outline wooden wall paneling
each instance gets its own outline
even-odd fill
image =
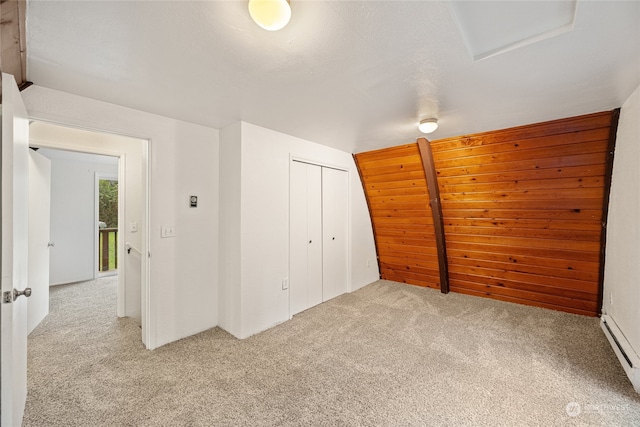
[[[454,158],[466,157],[473,155],[492,154],[499,146],[499,144],[504,144],[500,151],[505,151],[512,147],[522,149],[540,149],[545,147],[572,144],[579,142],[608,140],[610,136],[607,127],[581,131],[572,130],[572,133],[565,133],[556,135],[544,136],[537,136],[526,139],[501,141],[491,144],[483,145],[483,141],[490,138],[478,136],[474,137],[470,136],[466,137],[463,147],[459,148],[455,148],[442,153],[440,159],[443,160]]]
[[[513,144],[514,146],[524,140],[555,135],[562,135],[570,137],[571,133],[590,131],[597,129],[604,129],[608,132],[611,122],[611,112],[602,112],[587,115],[522,126],[506,129],[443,139],[435,141],[431,141],[431,144],[437,143],[439,151],[454,150],[459,150],[465,148],[474,148],[480,146],[489,146],[495,144],[508,142]],[[579,136],[578,141],[583,139]],[[438,160],[439,156],[433,159]]]
[[[449,263],[450,285],[452,291],[589,315],[598,315],[601,304],[601,287],[603,218],[606,218],[607,181],[610,177],[614,112],[604,112],[589,115],[503,130],[434,141],[430,143],[438,179]]]
[[[32,84],[26,80],[27,76],[26,69],[26,33],[25,29],[26,9],[26,0],[7,0],[0,2],[0,70],[5,73],[12,74],[15,79],[19,89],[23,90]],[[2,95],[0,88],[0,100]]]
[[[438,175],[438,182],[441,184],[445,183],[452,184],[470,184],[483,183],[487,184],[495,182],[507,182],[512,181],[517,184],[521,181],[554,179],[561,178],[581,178],[598,176],[602,178],[604,175],[606,166],[603,164],[598,165],[576,166],[558,168],[540,169],[526,171],[506,172],[481,175],[482,180],[475,175],[454,176],[448,177],[445,175]]]
[[[428,142],[422,138],[415,143],[355,155],[373,221],[381,275],[386,279],[432,287],[436,279],[444,290],[447,284],[452,291],[591,316],[600,315],[609,192],[619,109],[542,123]]]
[[[360,175],[371,216],[381,278],[425,287],[440,288],[442,282],[432,213],[431,213],[429,193],[421,155],[417,143],[414,143],[353,155]]]

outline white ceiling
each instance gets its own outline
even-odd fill
[[[47,148],[40,148],[37,152],[50,159],[58,159],[66,161],[84,163],[93,163],[113,165],[117,166],[119,159],[116,157],[79,152]]]
[[[560,1],[531,1],[527,2],[515,1],[458,1],[450,3],[467,47],[475,60],[482,59],[549,38],[573,29],[577,0],[564,0]]]
[[[615,108],[620,106],[640,83],[640,1],[577,1],[573,26],[554,35],[475,62],[464,38],[478,29],[490,43],[506,46],[522,36],[521,26],[500,34],[516,16],[533,16],[537,22],[546,16],[551,24],[565,22],[550,12],[539,13],[536,2],[485,2],[491,13],[484,13],[481,26],[457,19],[450,2],[422,1],[311,1],[291,0],[292,18],[288,26],[278,32],[268,32],[255,25],[247,13],[247,1],[71,1],[29,0],[27,16],[28,79],[35,84],[216,128],[242,120],[353,153],[411,142],[420,135],[416,125],[421,118],[437,116],[441,127],[428,138],[435,139],[514,126]],[[454,6],[467,11],[478,7],[478,1]]]

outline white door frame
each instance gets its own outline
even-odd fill
[[[152,312],[152,302],[150,284],[150,190],[150,171],[149,162],[151,150],[151,138],[120,134],[103,130],[85,127],[58,121],[41,118],[37,116],[30,116],[31,120],[49,123],[53,125],[91,132],[121,136],[141,140],[142,144],[142,155],[144,170],[142,178],[146,181],[143,186],[144,197],[143,204],[143,216],[145,220],[145,227],[141,228],[142,238],[142,246],[139,251],[147,256],[141,256],[142,263],[141,270],[141,285],[142,341],[148,349],[156,349],[156,326]],[[59,141],[54,142],[38,141],[37,147],[56,149],[117,157],[119,161],[119,167],[118,178],[119,182],[126,182],[125,177],[126,153],[108,148],[101,148],[79,147],[72,143]],[[125,303],[124,268],[118,268],[118,316],[124,316],[125,310]],[[119,211],[118,216],[119,224],[124,224],[124,216],[125,188],[119,189]],[[118,246],[118,265],[124,267],[124,263],[120,263],[125,250],[125,239],[119,239]]]

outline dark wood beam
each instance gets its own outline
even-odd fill
[[[440,289],[442,293],[449,293],[449,284],[448,263],[445,238],[444,227],[437,176],[434,164],[431,148],[428,142],[425,138],[418,138],[417,142],[422,160],[429,193],[430,204],[433,218],[438,257],[440,281]]]

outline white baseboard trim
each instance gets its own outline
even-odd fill
[[[601,318],[601,327],[610,343],[620,363],[624,369],[636,392],[640,393],[640,358],[636,352],[631,346],[615,322],[610,316],[603,314]]]

